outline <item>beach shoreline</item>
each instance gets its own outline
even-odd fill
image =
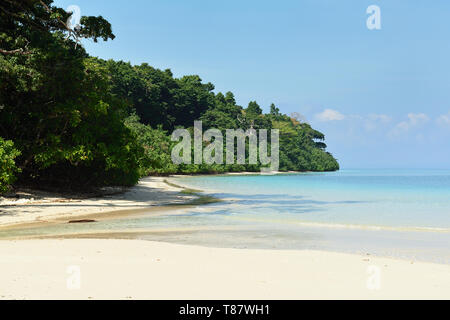
[[[340,253],[329,251],[303,250],[243,249],[219,248],[142,240],[78,238],[57,236],[43,239],[0,240],[0,260],[2,264],[0,299],[201,299],[277,299],[450,299],[450,265],[446,265],[359,254]],[[38,227],[51,223],[66,223],[70,220],[86,218],[99,219],[118,219],[136,214],[165,215],[177,211],[198,197],[195,193],[182,191],[186,188],[161,177],[145,179],[125,193],[99,198],[63,202],[54,198],[31,200],[26,203],[1,203],[0,209],[7,214],[0,216],[0,229]],[[67,284],[71,276],[70,270],[80,270],[82,281],[79,289],[68,288]],[[380,277],[373,285],[373,277]]]
[[[192,190],[187,186],[173,183],[170,178],[195,177],[203,175],[171,175],[169,176],[152,176],[141,179],[137,185],[121,191],[94,197],[87,197],[76,194],[61,194],[36,190],[30,190],[19,198],[11,197],[0,197],[0,230],[12,228],[32,227],[40,224],[65,221],[72,219],[101,218],[116,218],[149,211],[168,211],[178,209],[180,205],[188,206],[201,197],[202,190]],[[258,175],[258,172],[241,172],[239,173],[227,173],[223,175]],[[211,194],[209,190],[204,194]]]
[[[16,199],[0,198],[0,230],[18,228],[38,226],[47,223],[60,223],[66,221],[90,218],[115,218],[151,211],[155,212],[167,211],[176,206],[187,205],[199,197],[193,193],[183,193],[184,188],[167,183],[167,177],[148,177],[140,180],[138,184],[123,192],[113,194],[100,197],[88,198],[75,198],[68,195],[62,195],[46,192],[37,192],[39,198],[35,198],[33,193],[22,199]]]

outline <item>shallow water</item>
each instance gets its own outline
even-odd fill
[[[271,176],[264,175],[187,177],[173,179],[175,183],[203,190],[226,201],[220,203],[180,210],[176,215],[134,217],[129,219],[111,220],[81,225],[60,225],[32,230],[17,230],[12,233],[0,232],[0,237],[10,236],[70,234],[75,233],[102,234],[94,237],[110,236],[203,245],[216,247],[296,249],[312,249],[369,254],[443,263],[450,263],[450,171],[424,170],[345,170],[334,173],[287,174]]]
[[[414,170],[345,170],[334,173],[316,173],[269,176],[238,176],[192,177],[180,179],[186,185],[205,190],[215,190],[215,194],[222,198],[233,198],[239,200],[234,207],[227,209],[230,213],[241,218],[278,221],[284,223],[310,223],[332,225],[417,229],[436,229],[450,232],[450,171]]]

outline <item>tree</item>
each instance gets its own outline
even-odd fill
[[[276,117],[280,115],[280,109],[275,106],[276,105],[272,103],[270,107],[270,115],[274,116]]]
[[[246,113],[249,115],[255,116],[262,115],[263,111],[256,101],[251,101],[248,105],[247,110],[246,108]]]
[[[193,74],[176,79],[170,70],[159,70],[145,63],[137,66],[121,61],[107,61],[90,57],[79,43],[81,38],[89,38],[95,41],[114,39],[110,23],[101,17],[82,17],[80,27],[74,30],[65,23],[71,14],[53,4],[52,0],[2,0],[0,4],[0,136],[9,141],[0,140],[5,166],[0,169],[2,188],[12,182],[20,169],[20,182],[39,184],[40,187],[57,186],[85,188],[115,184],[132,185],[144,174],[219,172],[244,170],[259,171],[259,165],[173,165],[170,158],[172,144],[168,133],[178,127],[191,128],[195,120],[203,120],[205,129],[280,129],[281,133],[280,167],[284,170],[314,171],[335,170],[340,167],[334,157],[325,151],[324,135],[302,122],[282,114],[275,105],[271,105],[269,114],[265,114],[256,101],[251,101],[246,109],[238,105],[232,92],[214,94],[214,85]]]
[[[0,54],[0,103],[3,107],[0,111],[0,135],[15,142],[22,154],[17,160],[18,165],[22,170],[22,181],[52,185],[58,185],[82,187],[112,184],[133,184],[139,179],[137,158],[140,149],[133,134],[123,123],[126,112],[124,102],[111,94],[111,86],[107,71],[95,59],[89,58],[85,50],[63,34],[66,26],[61,22],[70,15],[63,10],[51,5],[52,1],[7,1],[1,3],[0,37],[2,50],[9,52]],[[80,35],[91,36],[95,41],[99,36],[104,39],[113,38],[109,24],[102,18],[89,17],[81,20],[86,24],[79,30]]]
[[[173,163],[171,157],[171,149],[174,143],[171,140],[167,132],[163,130],[161,125],[156,129],[151,128],[149,125],[141,124],[139,116],[133,114],[125,120],[126,126],[131,129],[134,134],[136,135],[139,145],[143,146],[144,150],[139,160],[141,175],[145,176],[153,174],[173,174],[178,172],[178,166]]]
[[[6,141],[0,138],[0,193],[7,192],[11,184],[13,184],[16,178],[15,174],[19,172],[19,170],[16,166],[14,159],[21,154],[15,147],[14,149],[14,145],[12,141]]]
[[[53,0],[3,0],[0,4],[0,54],[7,55],[29,55],[33,53],[33,48],[44,48],[52,34],[56,32],[66,34],[67,38],[78,43],[81,38],[90,38],[97,42],[99,38],[106,40],[116,38],[112,32],[110,23],[101,17],[85,16],[81,18],[80,27],[76,30],[70,28],[66,23],[71,14],[60,8],[52,5]]]

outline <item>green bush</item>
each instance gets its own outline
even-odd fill
[[[8,191],[10,186],[16,180],[15,174],[19,172],[19,170],[16,166],[14,159],[21,154],[15,147],[14,149],[14,145],[12,141],[6,141],[0,138],[0,193]]]
[[[173,174],[178,172],[178,166],[173,163],[171,157],[171,148],[173,144],[170,137],[167,132],[163,130],[161,126],[157,129],[153,129],[151,126],[140,123],[140,118],[135,114],[133,114],[125,120],[125,125],[133,132],[137,139],[138,144],[143,147],[144,151],[141,155],[139,162],[140,172],[141,176],[145,176],[153,174]]]

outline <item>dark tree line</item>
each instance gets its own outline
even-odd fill
[[[238,165],[174,165],[170,159],[171,148],[170,133],[178,127],[191,128],[195,120],[202,120],[205,128],[234,129],[238,128],[281,129],[280,156],[281,170],[316,171],[330,171],[339,169],[337,161],[325,151],[324,136],[307,125],[284,115],[272,104],[270,114],[264,114],[257,102],[250,102],[247,109],[237,105],[233,93],[214,93],[214,84],[204,82],[197,75],[174,78],[170,70],[158,70],[147,64],[136,66],[120,61],[106,61],[90,57],[78,43],[83,38],[109,40],[114,38],[110,24],[101,17],[82,17],[80,29],[72,30],[64,23],[71,14],[53,5],[51,0],[1,0],[0,8],[0,192],[5,191],[9,185],[15,182],[45,186],[88,188],[109,185],[133,185],[142,175],[155,174],[237,171],[244,170],[259,170],[258,166]]]

